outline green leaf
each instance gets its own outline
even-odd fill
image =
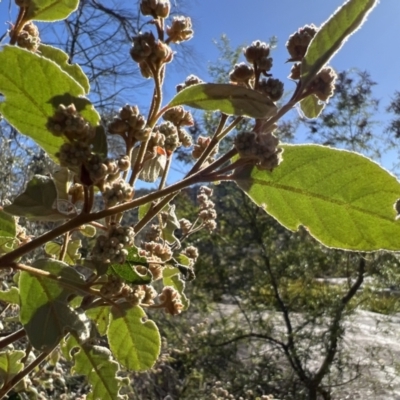
[[[0,300],[5,302],[18,305],[20,304],[20,300],[19,289],[16,287],[12,287],[12,288],[6,291],[0,291]]]
[[[133,307],[126,303],[119,305],[118,309],[114,307],[111,310],[111,318],[107,334],[111,351],[118,362],[125,366],[128,370],[143,371],[152,367],[158,358],[161,347],[161,338],[157,327],[154,322],[149,320],[143,321],[146,317],[146,315],[142,308],[138,306]]]
[[[95,236],[97,232],[96,228],[94,226],[90,225],[84,225],[79,228],[80,233],[81,233],[85,236],[90,238]]]
[[[270,117],[277,113],[277,107],[269,98],[269,97],[254,90],[240,86],[229,84],[214,84],[207,83],[190,86],[179,92],[170,102],[169,107],[173,107],[181,105],[186,105],[195,108],[211,111],[220,111],[226,114],[233,115],[241,115],[256,118],[265,118]]]
[[[128,254],[126,258],[126,262],[123,264],[112,264],[108,267],[107,274],[117,276],[123,279],[125,282],[138,285],[149,284],[153,278],[151,272],[147,271],[146,275],[139,274],[135,269],[135,265],[139,265],[144,266],[148,269],[148,262],[146,258],[139,255],[139,250],[134,245],[128,249]]]
[[[334,13],[321,27],[309,45],[307,52],[301,64],[301,82],[304,87],[308,85],[316,75],[329,61],[334,55],[343,45],[349,36],[362,26],[370,12],[378,2],[378,0],[349,0]]]
[[[190,303],[189,299],[186,296],[184,292],[185,287],[185,283],[180,277],[180,272],[178,268],[165,267],[163,271],[163,282],[164,286],[170,286],[177,290],[181,297],[181,301],[183,306],[183,310],[185,310],[189,307]]]
[[[80,0],[31,0],[27,11],[25,15],[25,20],[31,20],[46,21],[51,22],[65,19],[73,12],[77,9]]]
[[[90,88],[89,79],[78,64],[69,64],[69,55],[60,49],[52,46],[48,45],[41,44],[38,49],[40,55],[53,61],[66,73],[71,77],[79,84],[81,85],[85,92],[85,94],[89,94]]]
[[[100,346],[95,346],[88,344],[80,345],[72,335],[67,341],[66,347],[70,350],[76,348],[80,349],[72,355],[75,363],[71,370],[72,374],[84,375],[92,387],[90,391],[86,396],[86,400],[118,400],[127,399],[127,396],[119,394],[122,385],[127,384],[126,380],[121,379],[117,375],[120,369],[118,363],[113,360],[111,352],[107,348]]]
[[[19,243],[20,242],[16,239],[12,237],[8,237],[0,236],[0,254],[8,253],[9,252],[17,248]]]
[[[138,219],[141,220],[147,213],[150,209],[152,205],[152,202],[151,202],[144,204],[139,207],[138,214]]]
[[[4,207],[4,211],[12,215],[21,216],[40,221],[57,221],[66,219],[66,215],[54,208],[57,198],[57,192],[56,187],[53,181],[50,177],[39,175],[35,175],[28,184],[24,192],[15,198],[12,204]]]
[[[180,224],[175,212],[175,205],[170,205],[167,212],[167,217],[162,231],[163,233],[163,239],[169,243],[172,244],[176,242],[178,243],[178,248],[180,247],[180,243],[178,239],[174,234],[175,230],[179,229],[180,228]]]
[[[109,323],[110,307],[108,306],[99,306],[101,307],[92,308],[86,311],[86,315],[93,321],[96,326],[99,333],[102,336],[106,335]]]
[[[93,152],[100,155],[104,157],[107,157],[108,152],[108,148],[107,137],[104,127],[100,125],[96,126],[95,136],[93,140],[92,139]]]
[[[74,332],[83,340],[89,338],[89,325],[85,315],[74,310],[68,305],[68,300],[70,296],[75,294],[79,291],[78,287],[84,283],[83,277],[74,269],[62,262],[48,259],[42,259],[34,262],[32,266],[35,268],[47,271],[61,279],[65,280],[69,282],[68,289],[62,283],[43,276],[33,276],[26,272],[21,272],[19,281],[21,310],[20,311],[20,320],[23,325],[32,346],[38,350],[45,350],[50,349],[58,343],[67,332]],[[77,285],[77,289],[73,290],[73,285]]]
[[[69,197],[68,192],[73,182],[74,175],[69,169],[65,167],[61,167],[55,171],[52,175],[53,180],[57,191],[57,196],[58,200],[69,201]]]
[[[21,362],[21,359],[25,356],[25,352],[21,350],[13,350],[0,353],[0,382],[1,386],[8,382],[18,373],[22,370],[24,366]]]
[[[53,116],[55,111],[60,104],[68,105],[73,103],[81,115],[93,126],[97,126],[101,118],[87,99],[82,97],[85,93],[84,88],[54,62],[37,54],[15,46],[5,45],[0,52],[0,92],[6,99],[0,103],[0,113],[21,133],[30,137],[50,155],[54,161],[58,162],[56,155],[64,141],[61,137],[54,136],[46,127],[49,118]]]
[[[396,213],[393,205],[400,196],[400,184],[395,177],[375,163],[363,156],[352,152],[315,145],[284,145],[283,163],[272,172],[258,170],[256,167],[246,167],[236,173],[234,178],[236,182],[249,196],[257,204],[289,230],[297,230],[301,224],[308,230],[310,234],[326,246],[356,251],[399,250],[400,221],[395,221]]]
[[[67,250],[63,261],[70,265],[74,265],[81,258],[81,254],[79,250],[82,246],[81,240],[78,239],[74,240],[70,240],[67,246]],[[47,254],[55,256],[57,258],[59,257],[61,250],[61,245],[55,242],[47,242],[45,246],[45,251]]]
[[[9,237],[15,238],[16,234],[16,223],[14,217],[11,216],[6,213],[0,209],[0,236]]]
[[[192,264],[192,260],[184,254],[181,253],[175,256],[174,257],[178,263],[182,264],[184,266],[190,267]]]
[[[303,114],[303,116],[309,119],[314,119],[318,117],[321,113],[325,107],[325,103],[319,101],[319,99],[314,95],[310,95],[300,101],[300,107],[301,111]]]

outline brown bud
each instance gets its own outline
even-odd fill
[[[254,68],[245,63],[240,63],[235,65],[233,70],[229,73],[229,76],[231,81],[237,83],[247,83],[252,79],[254,78]]]
[[[140,9],[143,15],[150,15],[154,18],[167,18],[169,14],[170,10],[170,4],[169,0],[142,0],[140,5]]]
[[[193,37],[192,23],[190,17],[177,16],[173,18],[172,23],[170,27],[168,26],[166,30],[168,36],[170,41],[174,43],[178,43],[189,40]]]
[[[308,47],[311,41],[315,35],[317,33],[318,29],[315,25],[311,24],[312,25],[307,25],[301,28],[296,32],[290,36],[286,44],[287,49],[290,55],[290,59],[287,61],[301,61],[306,53]]]

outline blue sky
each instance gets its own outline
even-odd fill
[[[267,41],[272,36],[278,37],[278,46],[273,55],[274,59],[273,76],[284,80],[286,90],[294,89],[294,84],[286,78],[290,69],[290,64],[284,64],[288,57],[285,47],[285,43],[289,35],[305,24],[312,23],[320,25],[344,2],[340,0],[229,0],[172,0],[173,5],[178,1],[183,7],[186,14],[192,17],[195,35],[189,44],[196,50],[196,71],[190,63],[188,68],[174,69],[167,82],[165,96],[166,100],[173,96],[175,85],[183,81],[188,74],[195,73],[207,81],[207,66],[218,58],[219,54],[213,42],[224,34],[228,36],[233,47],[249,44],[255,40]],[[400,12],[400,0],[382,0],[370,15],[363,27],[353,35],[330,63],[337,70],[356,68],[370,72],[372,79],[378,83],[374,91],[375,96],[380,99],[382,108],[388,104],[395,90],[400,90],[400,26],[399,22]],[[9,0],[0,0],[0,36],[7,28],[6,22],[11,19],[8,12]],[[111,1],[101,0],[104,5],[111,6]],[[137,93],[143,96],[143,89]],[[127,100],[121,99],[121,105]],[[132,1],[132,8],[137,3]],[[16,8],[12,1],[12,8]]]

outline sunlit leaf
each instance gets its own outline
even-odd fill
[[[0,236],[9,237],[15,237],[16,235],[16,223],[14,217],[11,216],[0,209]]]
[[[180,247],[180,243],[178,239],[174,234],[175,230],[179,229],[180,228],[180,224],[175,212],[175,205],[170,205],[168,209],[165,224],[162,231],[163,235],[163,239],[171,244],[177,242],[179,246],[178,248]]]
[[[334,13],[321,27],[309,45],[307,52],[301,64],[301,82],[305,87],[329,61],[334,55],[343,45],[349,36],[362,26],[370,12],[378,2],[378,0],[349,0]]]
[[[82,246],[81,240],[77,239],[68,241],[67,249],[63,261],[68,264],[73,265],[81,258],[81,254],[79,250]],[[45,250],[47,254],[55,256],[57,258],[59,257],[61,250],[61,245],[55,242],[47,242],[45,246]]]
[[[213,84],[205,83],[191,86],[179,92],[172,100],[169,105],[171,107],[182,105],[186,105],[195,108],[211,111],[220,111],[226,114],[233,115],[241,115],[256,118],[267,118],[277,113],[277,106],[265,95],[257,91],[240,86],[229,84]]]
[[[78,64],[69,64],[69,55],[62,50],[52,46],[48,45],[41,44],[38,49],[40,55],[53,61],[65,72],[74,79],[77,83],[81,85],[85,91],[85,94],[88,94],[90,90],[89,80],[81,68]]]
[[[97,329],[100,335],[103,336],[107,333],[109,322],[110,310],[110,306],[100,306],[102,307],[98,307],[92,308],[86,311],[86,315],[91,319],[96,326]]]
[[[130,370],[139,371],[147,370],[153,366],[159,356],[161,347],[161,338],[157,327],[154,322],[149,320],[143,321],[147,317],[142,308],[138,306],[133,307],[126,303],[119,305],[118,310],[115,306],[111,310],[111,318],[107,334],[111,351],[116,359],[120,363]]]
[[[100,117],[87,98],[82,97],[85,93],[84,88],[54,62],[40,55],[15,46],[5,45],[0,52],[0,92],[6,99],[0,103],[0,113],[21,133],[30,137],[50,155],[54,161],[58,162],[56,155],[64,141],[61,137],[54,136],[47,128],[48,119],[53,116],[55,111],[60,104],[68,105],[73,103],[80,114],[93,126],[97,126],[100,121]]]
[[[282,163],[272,172],[259,170],[255,167],[246,167],[234,174],[236,182],[249,196],[257,204],[262,207],[286,228],[295,231],[302,225],[318,240],[323,244],[330,247],[359,251],[373,251],[381,249],[396,250],[400,249],[400,221],[395,221],[396,213],[393,205],[400,196],[400,184],[395,177],[375,163],[365,157],[355,153],[316,145],[285,145]]]
[[[62,262],[48,259],[42,259],[34,262],[32,266],[35,268],[44,270],[70,283],[68,289],[59,282],[44,276],[34,276],[26,272],[21,272],[19,281],[21,310],[20,308],[20,320],[26,332],[32,346],[39,350],[45,350],[50,349],[58,343],[67,332],[74,332],[81,338],[86,340],[89,336],[89,324],[85,315],[74,310],[68,305],[68,300],[71,295],[77,293],[73,288],[75,283],[78,286],[84,283],[83,277],[74,269]]]
[[[19,243],[19,241],[13,237],[8,237],[0,236],[0,254],[7,253],[17,248]]]
[[[4,291],[0,291],[0,300],[8,303],[20,305],[20,300],[19,289],[16,287],[12,287],[11,289]]]
[[[91,390],[86,396],[86,400],[119,400],[126,399],[128,397],[119,393],[122,386],[128,382],[118,377],[119,367],[118,363],[113,360],[110,350],[104,347],[87,344],[79,344],[72,335],[67,341],[66,347],[69,349],[79,349],[71,355],[75,363],[70,371],[74,374],[84,375],[91,386]]]
[[[10,381],[14,376],[22,370],[24,366],[21,362],[21,359],[25,356],[25,352],[21,350],[7,350],[9,351],[0,352],[0,384],[1,386],[6,383]]]
[[[29,4],[30,4],[25,15],[25,20],[31,20],[46,21],[50,22],[55,21],[66,19],[69,15],[77,9],[80,0],[30,0]]]
[[[314,119],[318,117],[321,113],[325,107],[325,103],[319,101],[319,99],[314,95],[310,95],[303,99],[300,103],[300,109],[304,117],[308,118],[309,119]]]
[[[39,175],[35,175],[28,184],[24,192],[15,198],[12,204],[4,207],[4,211],[12,215],[21,216],[40,221],[56,221],[65,219],[67,217],[55,208],[54,208],[57,198],[57,192],[56,187],[53,181],[50,177]]]
[[[136,271],[135,266],[143,266],[148,268],[148,262],[146,258],[139,255],[139,250],[134,245],[128,249],[128,254],[126,260],[124,264],[112,264],[108,267],[107,274],[117,276],[123,279],[125,282],[133,284],[149,284],[152,280],[152,275],[149,271],[144,275],[140,274]]]

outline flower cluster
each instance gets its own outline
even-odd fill
[[[35,52],[38,50],[40,43],[39,31],[38,28],[33,22],[29,21],[23,26],[22,30],[18,33],[17,38],[17,45],[22,48],[24,48],[30,51]],[[11,33],[12,35],[12,30]]]
[[[235,65],[233,69],[229,74],[230,81],[235,84],[240,85],[257,90],[266,95],[274,102],[278,101],[283,96],[283,84],[280,80],[271,78],[271,74],[269,72],[272,67],[273,61],[270,56],[270,47],[267,43],[259,41],[254,41],[250,46],[244,48],[243,52],[247,62],[242,62]],[[262,75],[270,78],[268,79],[259,79]]]
[[[280,141],[270,132],[265,132],[261,134],[253,131],[244,131],[239,133],[238,133],[234,140],[235,146],[241,158],[255,161],[258,168],[260,169],[272,171],[275,167],[279,165],[281,158],[282,149],[277,147]]]
[[[124,263],[128,254],[128,248],[133,246],[135,234],[133,228],[126,226],[111,226],[107,235],[101,235],[97,237],[95,245],[92,251],[92,259],[107,263],[117,263],[121,264]]]
[[[212,189],[205,186],[201,186],[199,190],[197,198],[199,205],[200,210],[198,216],[202,220],[203,226],[210,232],[216,229],[216,220],[217,214],[215,210],[215,203],[208,199],[212,194]]]
[[[165,312],[172,315],[176,315],[180,313],[183,309],[183,305],[181,301],[181,296],[177,290],[169,286],[165,286],[162,291],[162,292],[158,297],[160,304],[156,308],[164,308]]]
[[[131,106],[127,104],[119,110],[118,116],[115,117],[112,122],[108,124],[108,132],[111,134],[116,134],[121,136],[124,140],[127,146],[127,151],[138,141],[142,141],[147,140],[150,134],[150,130],[146,128],[146,120],[144,116],[140,114],[139,110],[137,106]]]
[[[119,277],[114,276],[110,275],[106,282],[101,286],[100,293],[103,297],[115,300],[118,299],[123,299],[129,303],[134,306],[142,304],[150,306],[154,304],[154,300],[157,296],[157,293],[153,287],[149,285],[134,285],[132,286],[123,282]]]

